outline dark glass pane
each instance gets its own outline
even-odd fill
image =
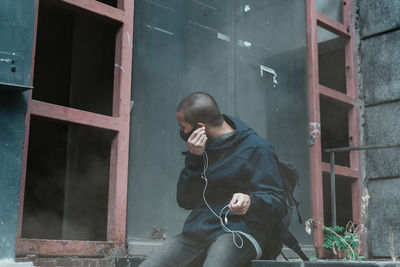
[[[345,41],[341,38],[334,34],[320,27],[317,27],[318,35],[318,59],[319,81],[320,84],[332,89],[345,93],[347,92],[346,85],[345,50]]]
[[[343,23],[343,0],[317,0],[316,3],[316,7],[317,11],[330,18],[338,22]]]
[[[36,50],[33,99],[45,102],[108,115],[112,115],[115,47],[115,39],[116,31],[115,27],[104,22],[51,5],[40,1]]]
[[[344,106],[330,99],[321,97],[320,101],[321,125],[321,136],[322,146],[321,144],[322,151],[325,149],[332,148],[347,147],[349,146],[348,121],[348,109]],[[339,152],[335,154],[335,164],[350,167],[350,163],[349,152]],[[328,163],[330,162],[330,154],[322,152],[322,161]]]
[[[106,240],[108,207],[108,191],[111,142],[115,134],[109,131],[80,125],[70,125],[33,116],[30,123],[29,148],[27,164],[22,233],[22,237],[27,238],[61,239],[66,240]]]
[[[259,1],[203,0],[184,1],[172,0],[136,0],[135,5],[135,30],[133,77],[131,135],[128,206],[128,239],[139,243],[146,239],[157,239],[180,232],[187,213],[176,205],[176,184],[184,159],[180,152],[188,149],[179,136],[179,128],[175,117],[176,107],[182,98],[195,91],[206,91],[216,99],[223,113],[235,116],[243,120],[272,143],[281,157],[291,161],[301,172],[303,187],[296,192],[302,204],[302,214],[306,217],[311,216],[311,199],[309,175],[307,62],[305,12],[305,1],[290,0],[286,1],[278,0]],[[293,225],[300,242],[312,242],[301,225]]]

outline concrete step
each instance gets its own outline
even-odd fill
[[[21,258],[17,259],[17,263],[22,265],[14,265],[17,267],[55,267],[55,266],[60,267],[118,267],[137,267],[144,259],[143,257],[115,256],[113,257],[112,256],[105,258],[91,258],[69,257],[39,257]],[[0,264],[0,267],[4,266]],[[9,267],[14,266],[13,264]]]
[[[89,258],[69,257],[47,258],[30,258],[28,262],[22,263],[23,259],[17,259],[16,265],[0,265],[0,267],[6,266],[7,267],[34,267],[51,267],[55,266],[62,267],[88,267],[86,266],[95,267],[137,267],[144,259],[144,257],[132,256],[113,256],[115,257],[99,258]],[[317,266],[330,267],[348,267],[352,266],[359,267],[400,267],[400,261],[395,262],[391,261],[360,261],[356,262],[352,261],[334,260],[317,260],[308,262],[304,262],[299,260],[291,260],[287,261],[281,260],[270,261],[262,260],[252,261],[251,267],[313,267]]]
[[[310,267],[320,266],[327,267],[348,267],[352,266],[359,267],[400,267],[400,261],[395,262],[391,261],[353,261],[331,260],[319,260],[307,262],[299,261],[257,261],[252,261],[251,267]]]

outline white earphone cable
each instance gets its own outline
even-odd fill
[[[233,243],[234,243],[236,247],[241,248],[243,247],[243,243],[244,243],[242,238],[238,231],[233,231],[229,229],[226,225],[228,222],[228,217],[227,217],[230,210],[228,205],[224,206],[221,210],[219,214],[219,215],[211,208],[206,199],[205,195],[208,184],[208,180],[206,174],[206,172],[208,168],[208,156],[205,150],[203,154],[204,165],[203,170],[201,174],[201,178],[205,181],[205,185],[202,193],[204,202],[208,208],[213,214],[215,216],[220,220],[220,223],[224,231],[232,234]],[[240,245],[238,245],[234,235],[238,236],[238,237],[240,241]],[[225,214],[224,219],[222,217],[222,213],[223,213],[226,208],[227,210]]]

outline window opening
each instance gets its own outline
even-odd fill
[[[349,146],[349,141],[348,114],[348,109],[339,103],[330,99],[324,97],[320,97],[320,107],[321,129],[321,148],[323,152],[325,149],[332,148],[345,147]],[[342,152],[338,153],[335,153],[335,164],[350,167],[350,163],[349,152]],[[330,162],[330,154],[322,152],[322,161],[328,163]]]
[[[319,80],[319,84],[323,85],[327,87],[338,91],[344,93],[347,91],[346,84],[345,54],[345,40],[334,34],[320,27],[317,27],[318,41],[318,60]]]
[[[108,5],[113,7],[118,8],[118,0],[95,0],[97,1]]]
[[[131,119],[127,238],[132,242],[131,253],[139,253],[146,242],[180,233],[187,213],[176,205],[176,182],[184,160],[180,153],[188,148],[179,137],[174,114],[179,100],[194,91],[206,91],[215,97],[223,112],[242,119],[261,136],[266,137],[282,155],[298,167],[303,166],[302,171],[308,173],[310,164],[304,155],[308,152],[308,137],[306,51],[305,2],[295,0],[270,3],[266,1],[253,1],[246,7],[237,1],[223,0],[168,1],[156,0],[137,0],[135,4],[135,28],[132,100],[133,104]],[[310,243],[310,239],[302,229],[296,228],[303,242]],[[311,203],[310,194],[304,192],[305,202]],[[302,210],[311,215],[311,209],[305,205]],[[282,121],[291,122],[283,127]]]
[[[343,5],[345,5],[345,1],[344,3],[343,0],[317,0],[316,3],[316,8],[318,12],[338,22],[343,24]]]
[[[27,164],[22,233],[23,238],[55,239],[72,240],[106,240],[107,226],[108,189],[111,143],[116,134],[106,130],[80,125],[63,123],[39,117],[32,116],[30,124],[28,157]]]
[[[337,225],[341,226],[345,226],[351,220],[353,220],[352,209],[352,192],[351,188],[352,184],[352,179],[346,177],[335,175],[336,201],[336,213]],[[332,226],[332,221],[331,198],[331,194],[330,173],[323,173],[323,186],[324,220],[324,224],[327,226]]]
[[[115,45],[116,28],[114,26],[84,15],[71,12],[44,2],[40,2],[37,36],[35,65],[33,99],[41,101],[111,116],[112,115]]]

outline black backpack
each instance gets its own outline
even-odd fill
[[[297,184],[299,184],[299,175],[297,170],[292,165],[285,161],[281,160],[275,155],[275,157],[283,184],[287,211],[285,216],[276,220],[273,225],[267,231],[267,240],[261,259],[266,260],[274,260],[281,254],[287,260],[282,251],[283,244],[294,251],[303,261],[309,261],[309,258],[305,255],[294,236],[290,232],[288,229],[291,219],[293,209],[296,208],[299,222],[302,225],[302,220],[298,208],[299,202],[294,197],[294,191]]]

